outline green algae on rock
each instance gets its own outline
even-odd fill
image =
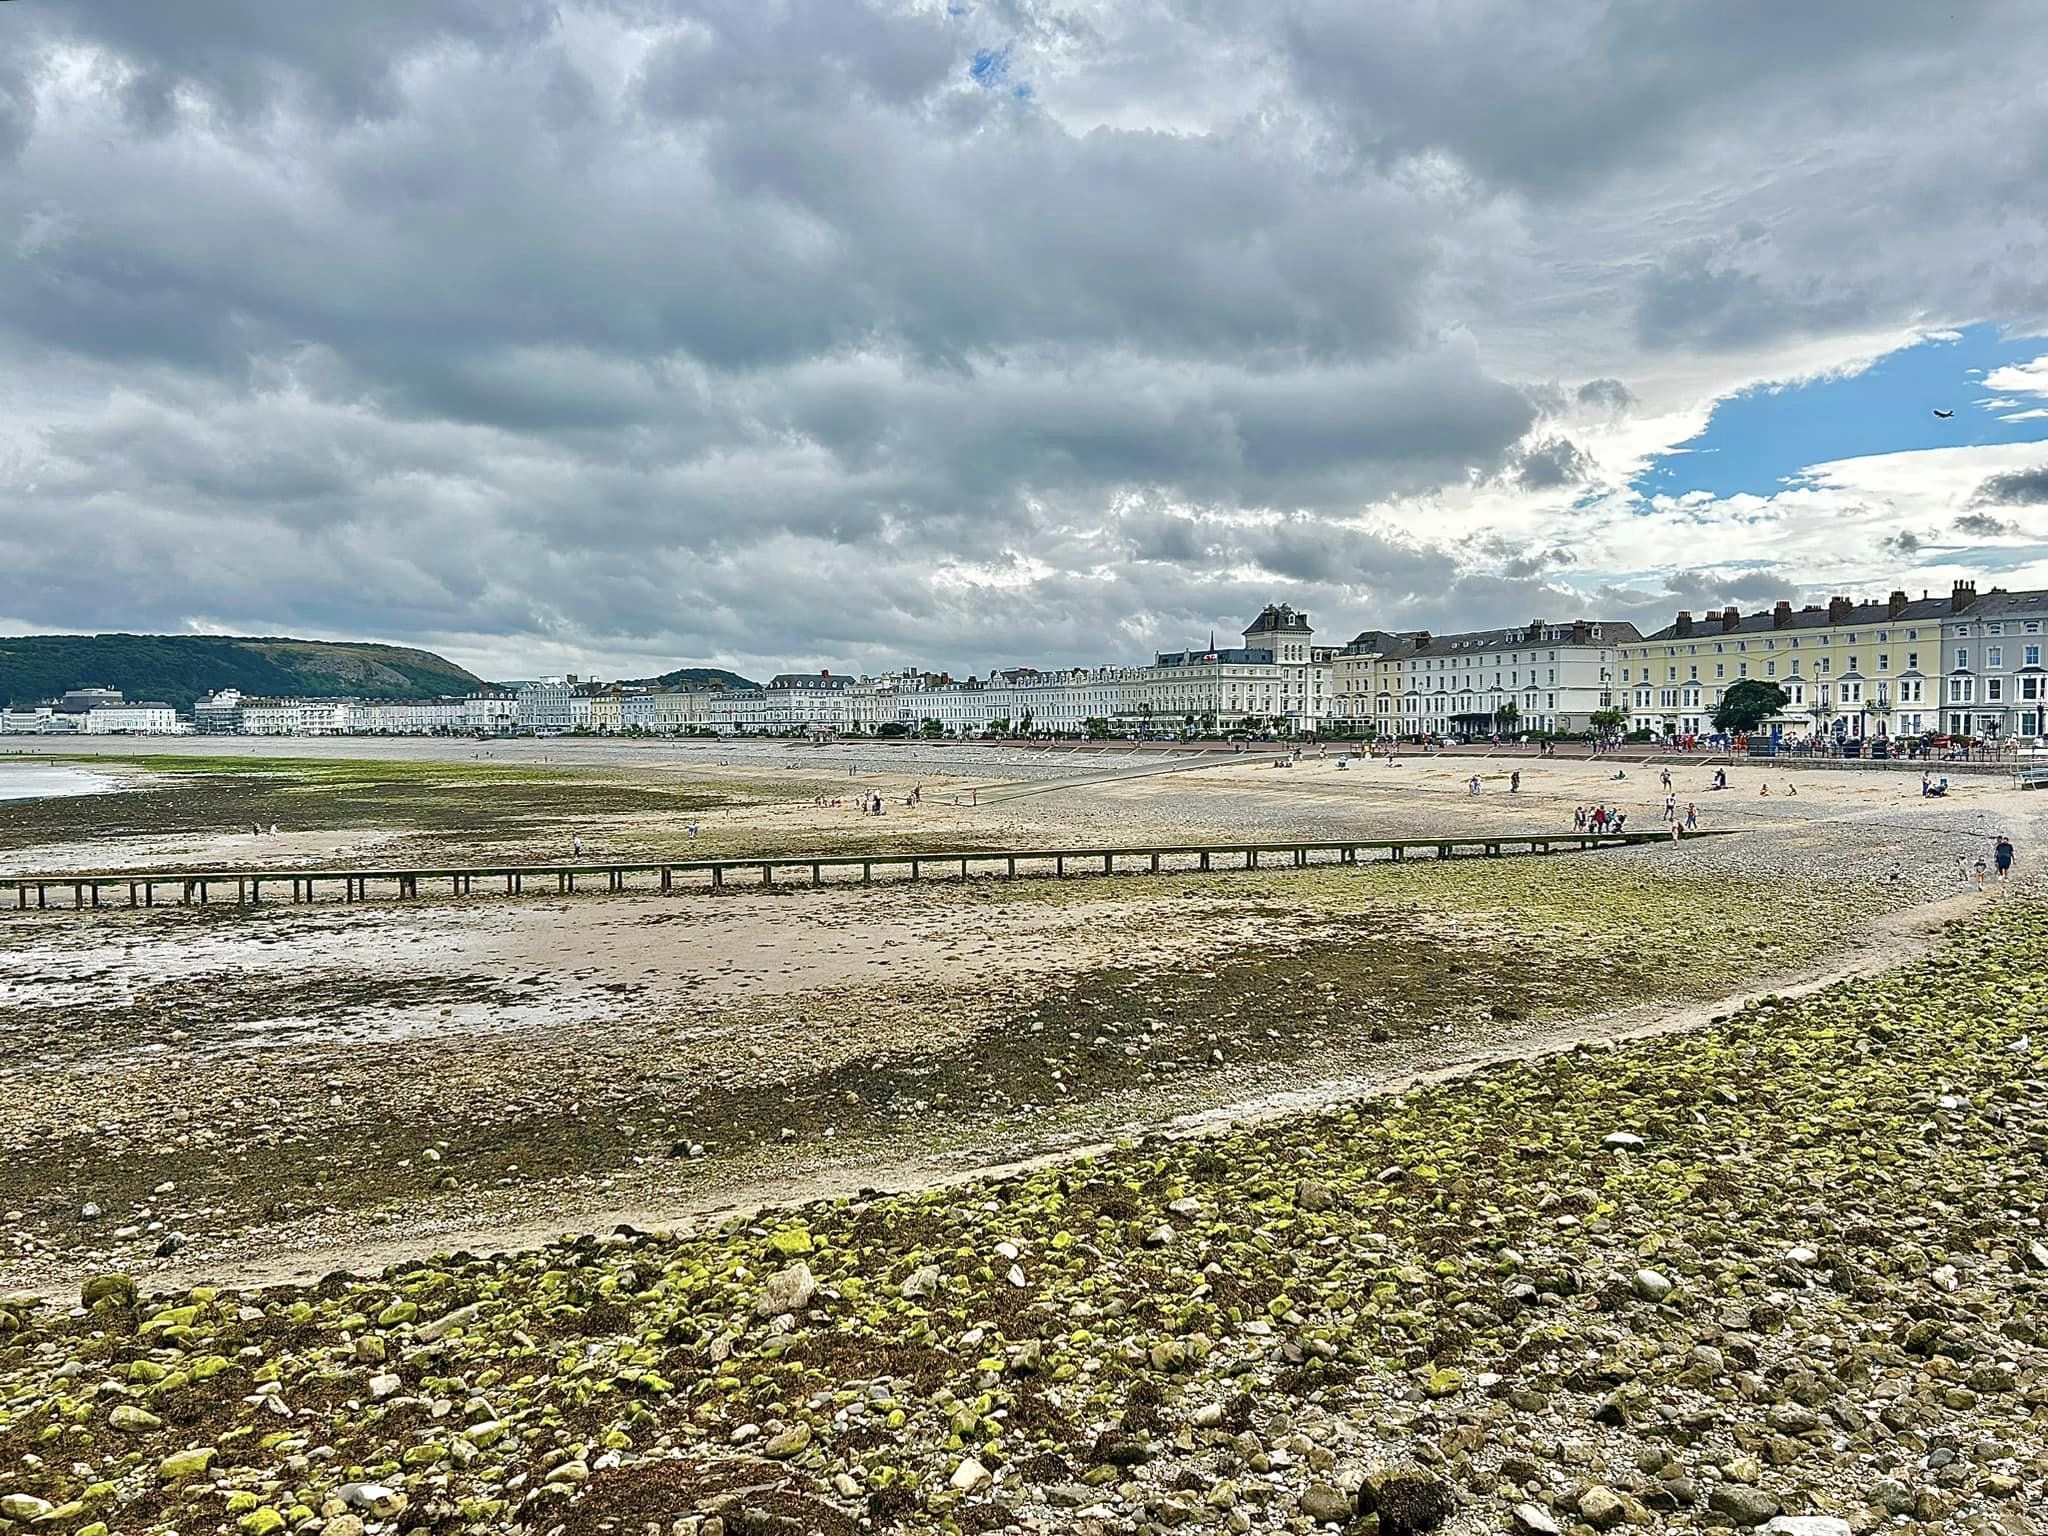
[[[1979,916],[1927,960],[1797,998],[1765,997],[1701,1032],[1507,1063],[1393,1096],[1183,1140],[1154,1137],[1022,1177],[739,1218],[695,1235],[623,1232],[492,1259],[449,1254],[302,1292],[213,1292],[29,1310],[0,1342],[0,1443],[19,1510],[70,1507],[119,1531],[396,1529],[556,1532],[936,1530],[1280,1530],[1303,1518],[1397,1529],[1723,1528],[1805,1516],[2017,1533],[2048,1496],[2048,1279],[2037,1260],[2048,1192],[2048,908],[2013,902]]]

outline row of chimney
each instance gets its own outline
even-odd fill
[[[1737,608],[1731,605],[1716,613],[1710,612],[1702,623],[1702,632],[1711,633],[1716,625],[1721,633],[1738,628],[1741,616]],[[1975,603],[1977,596],[1975,582],[1957,580],[1954,585],[1950,600],[1950,612],[1963,612]],[[1846,596],[1831,597],[1826,610],[1829,625],[1850,622],[1858,605]],[[1772,611],[1772,628],[1777,629],[1790,628],[1795,611],[1789,601],[1780,600]],[[1894,589],[1887,600],[1887,617],[1895,619],[1903,613],[1910,600],[1904,590]],[[1678,638],[1695,634],[1694,618],[1689,610],[1679,610],[1673,630]],[[1808,605],[1802,612],[1819,612],[1819,605]],[[1930,595],[1923,590],[1923,601]]]

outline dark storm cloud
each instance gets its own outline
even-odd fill
[[[1910,560],[1919,553],[1923,546],[1922,538],[1910,530],[1901,530],[1884,538],[1880,542],[1882,548],[1900,558]]]
[[[1538,196],[1585,190],[1589,184],[1684,148],[1702,132],[1717,132],[1731,117],[1777,117],[1786,98],[1821,93],[1829,80],[1864,71],[1889,79],[1923,71],[1930,51],[1963,51],[1972,41],[1999,40],[1999,19],[2019,17],[2019,5],[1980,0],[1952,7],[1898,6],[1874,10],[1856,0],[1816,0],[1789,8],[1773,0],[1675,0],[1659,5],[1617,6],[1570,0],[1535,8],[1512,0],[1460,0],[1424,8],[1394,0],[1293,0],[1283,5],[1285,55],[1306,90],[1338,112],[1361,148],[1381,156],[1448,152],[1486,178]]]
[[[1525,490],[1538,491],[1584,483],[1594,466],[1582,449],[1568,439],[1560,437],[1547,439],[1532,446],[1517,456],[1516,479]]]
[[[1624,412],[1635,403],[1635,396],[1621,380],[1610,378],[1597,378],[1582,384],[1576,392],[1576,398],[1581,405],[1602,409],[1615,413]]]
[[[1814,7],[1456,3],[1435,11],[1312,0],[929,6],[871,0],[375,0],[321,8],[253,0],[48,0],[0,7],[0,527],[14,619],[51,627],[302,629],[430,641],[511,657],[528,648],[852,664],[1107,660],[1182,640],[1285,595],[1330,623],[1466,627],[1590,606],[1557,577],[1573,554],[1537,532],[1481,548],[1435,514],[1458,494],[1554,493],[1599,472],[1587,454],[1670,359],[2048,299],[2038,174],[2012,146],[2040,142],[2038,92],[1982,98],[1989,68],[2022,75],[2043,57],[2038,12],[1972,3],[1951,14]],[[1945,121],[1955,141],[1925,148],[1872,129],[1869,99],[1896,121]],[[1984,499],[2023,503],[2025,476],[1988,481]]]
[[[1973,537],[1995,537],[2019,533],[2020,529],[2016,522],[1979,513],[1972,513],[1957,518],[1952,525],[1955,531]],[[2048,499],[2048,483],[2044,483],[2042,499]],[[2044,482],[2048,482],[2048,477],[2044,477]]]
[[[1778,284],[1746,265],[1747,254],[1700,244],[1673,252],[1641,283],[1636,310],[1637,333],[1646,346],[1657,348],[1691,345],[1712,349],[1734,348],[1773,338],[1844,330],[1869,321],[1872,309],[1864,294],[1838,289],[1817,275]]]
[[[2030,469],[2002,473],[1989,477],[1980,484],[1973,498],[1979,503],[1996,505],[2023,506],[2048,503],[2048,464]]]

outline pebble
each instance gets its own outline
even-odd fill
[[[1675,1288],[1674,1282],[1660,1272],[1645,1268],[1635,1272],[1632,1283],[1635,1294],[1640,1298],[1651,1303],[1660,1303],[1668,1297]]]
[[[959,1464],[949,1478],[949,1486],[958,1492],[971,1494],[987,1486],[992,1480],[990,1471],[979,1461],[970,1457]]]
[[[1326,1525],[1342,1525],[1348,1523],[1356,1513],[1356,1501],[1327,1483],[1313,1483],[1301,1494],[1298,1502],[1302,1513],[1316,1523]]]

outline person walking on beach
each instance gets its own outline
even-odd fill
[[[1518,769],[1510,774],[1510,793],[1518,793],[1521,779],[1521,775]]]
[[[1981,855],[1975,862],[1972,873],[1975,885],[1980,891],[1984,888],[1987,874],[1987,866],[1986,861]]]
[[[2003,883],[2008,881],[2015,854],[2014,846],[2007,835],[2001,833],[1996,840],[1994,851],[1994,859],[1999,880]]]
[[[580,835],[572,835],[572,858],[580,858],[582,853],[582,847]]]
[[[1685,824],[1688,831],[1697,830],[1698,820],[1698,813],[1696,803],[1689,803],[1686,808]]]

